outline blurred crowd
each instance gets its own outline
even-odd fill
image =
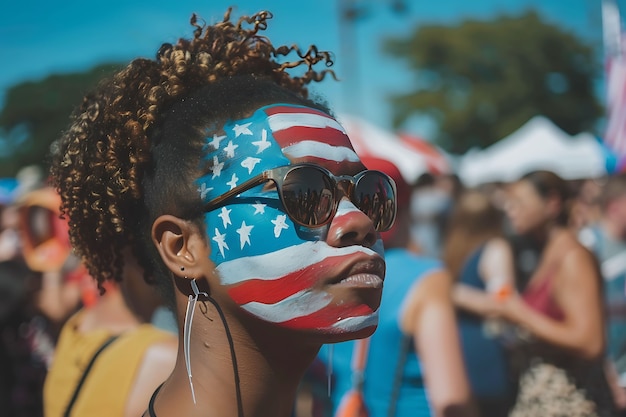
[[[75,382],[88,373],[90,356],[101,346],[116,341],[117,353],[110,347],[108,351],[116,365],[104,364],[95,372],[109,380],[107,388],[115,394],[102,399],[103,412],[112,415],[138,415],[144,410],[149,392],[137,391],[135,384],[147,390],[154,389],[171,371],[177,347],[173,317],[153,288],[145,283],[141,272],[129,257],[124,275],[136,277],[122,288],[112,281],[99,288],[82,263],[72,252],[68,234],[68,222],[59,215],[61,200],[53,188],[48,185],[41,170],[35,167],[26,167],[14,178],[0,179],[0,408],[2,416],[29,417],[48,415],[80,415],[80,401],[72,406],[77,413],[71,414],[62,392],[74,389]],[[148,358],[148,348],[160,344],[160,358]],[[156,371],[140,369],[143,363],[162,367]],[[128,414],[120,413],[109,400],[119,396],[119,408]],[[102,382],[92,377],[96,385]],[[107,366],[112,373],[105,375]],[[132,397],[137,398],[134,406]]]
[[[411,233],[400,243],[384,235],[387,269],[379,327],[368,343],[367,354],[354,341],[323,348],[306,386],[312,391],[317,415],[348,416],[361,406],[372,416],[394,415],[443,416],[626,416],[626,173],[615,173],[602,178],[565,180],[547,169],[529,172],[514,182],[485,184],[468,189],[456,174],[425,174],[415,183],[409,184],[406,211],[400,206],[396,226]],[[436,308],[437,288],[431,281],[447,279],[436,272],[443,271],[451,281],[448,301],[454,310],[454,321],[448,319],[441,302]],[[397,247],[413,254],[396,260]],[[392,175],[398,184],[406,182],[399,172]],[[331,397],[325,397],[326,392],[315,384],[327,386]],[[365,356],[358,369],[353,359]],[[406,340],[399,345],[390,339]]]
[[[618,173],[602,178],[566,181],[551,171],[534,171],[512,183],[493,183],[469,189],[453,174],[426,174],[410,185],[389,161],[362,158],[366,167],[387,172],[398,184],[398,215],[394,229],[384,233],[387,273],[378,329],[369,339],[324,346],[302,384],[294,417],[344,415],[349,397],[356,390],[371,416],[386,415],[465,416],[626,415],[626,174]],[[72,253],[65,220],[59,217],[59,198],[35,168],[25,168],[18,177],[0,180],[1,231],[0,236],[0,408],[5,416],[44,416],[44,399],[54,404],[54,390],[46,384],[62,384],[72,355],[56,353],[77,343],[74,332],[105,328],[116,337],[147,323],[158,333],[137,333],[145,346],[123,348],[143,352],[150,346],[167,340],[170,355],[160,363],[161,375],[149,375],[148,393],[166,377],[174,362],[176,325],[158,297],[145,287],[141,271],[129,271],[141,284],[118,291],[113,283],[103,292]],[[136,392],[140,411],[145,407],[145,395]],[[136,372],[142,357],[140,353],[131,368]],[[361,358],[360,368],[355,367],[355,354]],[[105,340],[99,335],[96,347]]]

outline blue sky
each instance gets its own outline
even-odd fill
[[[152,0],[60,1],[7,1],[0,16],[0,54],[3,58],[0,67],[0,101],[7,88],[22,81],[38,80],[52,73],[64,73],[84,70],[104,61],[128,61],[136,57],[152,57],[161,43],[190,35],[189,17],[194,11],[210,23],[219,20],[229,5],[236,5],[236,15],[267,9],[275,15],[266,34],[276,43],[297,43],[304,47],[313,44],[335,53],[336,63],[334,68],[343,82],[325,81],[314,90],[326,97],[335,111],[363,116],[382,127],[389,127],[390,111],[386,96],[410,88],[411,75],[401,62],[384,57],[379,50],[382,37],[408,35],[417,25],[433,23],[453,24],[467,18],[487,19],[502,14],[518,14],[528,9],[535,9],[547,20],[577,34],[599,48],[602,42],[600,0],[405,0],[409,11],[402,16],[392,13],[390,0],[354,0],[369,8],[369,14],[352,27],[356,40],[351,49],[358,62],[355,81],[345,80],[346,62],[342,60],[338,12],[340,0],[299,1],[295,0],[242,0],[233,2],[220,0]],[[429,125],[416,121],[412,127],[415,133],[428,137]],[[346,92],[348,82],[359,83],[359,94],[348,98]],[[626,13],[626,0],[618,0],[622,13]]]

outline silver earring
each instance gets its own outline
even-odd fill
[[[328,345],[327,368],[326,367],[327,375],[327,389],[328,393],[327,394],[330,399],[331,395],[332,385],[333,361],[333,356],[334,344],[329,344],[331,345]]]
[[[192,380],[192,375],[190,361],[190,339],[191,329],[195,308],[196,303],[199,296],[201,294],[208,297],[207,292],[200,292],[196,283],[195,279],[191,279],[191,286],[194,295],[189,294],[185,318],[183,339],[184,347],[185,362],[192,396],[194,404],[196,403],[195,393]]]

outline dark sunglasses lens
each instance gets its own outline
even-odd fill
[[[310,167],[297,167],[287,173],[282,188],[283,202],[290,217],[295,221],[303,225],[310,226],[316,226],[325,223],[329,218],[332,212],[334,201],[334,188],[330,179],[323,171]]]
[[[354,191],[354,201],[360,210],[364,212],[372,220],[377,231],[386,231],[390,229],[395,219],[396,211],[396,198],[394,188],[389,178],[381,173],[374,171],[369,171],[359,178]]]

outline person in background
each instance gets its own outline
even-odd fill
[[[442,260],[456,281],[453,293],[453,300],[458,309],[458,322],[464,358],[473,396],[483,417],[506,417],[515,397],[515,378],[512,372],[510,360],[504,341],[506,330],[501,322],[491,318],[493,301],[503,299],[515,291],[515,281],[512,249],[503,235],[503,212],[497,208],[487,193],[469,188],[458,197],[449,219],[443,247]]]
[[[616,402],[621,412],[626,413],[626,173],[618,173],[608,177],[604,183],[598,198],[600,209],[600,215],[598,220],[589,224],[580,231],[579,236],[580,242],[594,252],[599,261],[604,281],[604,295],[607,311],[607,335],[608,339],[607,348],[608,361],[607,366]]]
[[[20,182],[15,178],[4,178],[0,182],[0,346],[0,414],[8,416],[41,417],[43,411],[42,390],[48,364],[48,357],[53,348],[54,334],[38,307],[36,301],[40,288],[40,274],[28,268],[24,260],[21,249],[18,208],[16,201],[20,194]]]
[[[453,174],[437,174],[425,173],[418,178],[412,189],[410,205],[411,209],[411,222],[410,226],[413,244],[423,255],[440,259],[447,221],[454,202],[459,192],[463,187],[459,178]]]
[[[66,320],[80,308],[84,306],[90,306],[95,303],[98,293],[95,282],[73,252],[69,241],[67,220],[61,218],[59,209],[61,202],[59,195],[51,186],[44,184],[21,195],[17,202],[18,226],[23,257],[28,267],[41,275],[41,286],[35,300],[37,307],[47,319],[52,327],[55,335],[54,342]]]
[[[332,74],[330,55],[313,46],[304,51],[295,46],[275,46],[263,33],[273,15],[266,10],[231,21],[231,8],[220,22],[208,25],[194,14],[191,19],[193,36],[162,45],[154,59],[136,59],[86,96],[73,115],[70,127],[53,147],[52,178],[62,198],[62,211],[69,220],[71,243],[101,287],[107,281],[126,282],[124,249],[129,248],[146,276],[160,288],[176,315],[179,346],[173,373],[154,391],[144,416],[206,416],[287,417],[292,412],[299,382],[323,344],[367,337],[376,329],[385,268],[380,232],[392,227],[396,204],[394,182],[384,173],[367,170],[356,154],[345,131],[322,102],[309,99],[308,85]]]
[[[128,249],[123,252],[124,265],[121,282],[108,281],[103,284],[105,291],[93,304],[84,307],[70,317],[63,326],[44,385],[44,417],[58,417],[75,415],[132,417],[140,415],[146,408],[153,391],[171,374],[177,355],[178,340],[174,334],[158,328],[151,324],[154,313],[163,302],[155,287],[148,284],[144,279],[142,270],[133,257],[132,251]]]
[[[462,357],[454,308],[451,297],[452,283],[451,277],[439,260],[414,253],[407,248],[411,247],[410,222],[410,188],[395,165],[386,160],[365,156],[362,161],[368,168],[382,171],[394,178],[398,189],[398,211],[395,225],[390,231],[383,234],[387,271],[380,311],[380,323],[376,332],[370,337],[362,382],[362,394],[370,417],[395,416],[475,416],[475,409],[471,402],[469,385]],[[352,366],[358,352],[355,348],[356,341],[325,346],[319,357],[332,370],[331,397],[336,416],[341,416],[342,399],[349,395],[355,375]]]
[[[574,231],[579,232],[597,223],[602,218],[602,209],[600,201],[606,178],[595,178],[593,179],[585,179],[574,183],[575,195],[571,210],[569,225]]]
[[[568,206],[571,194],[567,183],[554,173],[547,171],[533,171],[509,186],[506,211],[513,229],[516,233],[530,237],[541,250],[540,262],[521,295],[515,293],[499,302],[493,301],[493,308],[498,316],[521,328],[526,334],[527,344],[518,345],[523,357],[518,395],[510,417],[535,416],[615,416],[616,412],[604,369],[605,335],[604,306],[602,294],[602,278],[594,255],[583,246],[568,226]]]
[[[4,202],[2,213],[2,232],[0,236],[0,253],[2,257],[2,289],[3,299],[0,317],[2,338],[3,385],[6,395],[3,410],[9,415],[30,415],[41,416],[43,412],[42,395],[44,380],[51,363],[60,328],[69,315],[78,309],[81,302],[79,288],[67,279],[74,271],[77,260],[71,257],[65,221],[58,219],[60,199],[53,189],[42,184],[40,169],[33,167],[24,167],[13,181],[9,199]],[[95,285],[90,284],[91,296],[95,297]],[[59,272],[61,265],[65,265],[64,270]]]

